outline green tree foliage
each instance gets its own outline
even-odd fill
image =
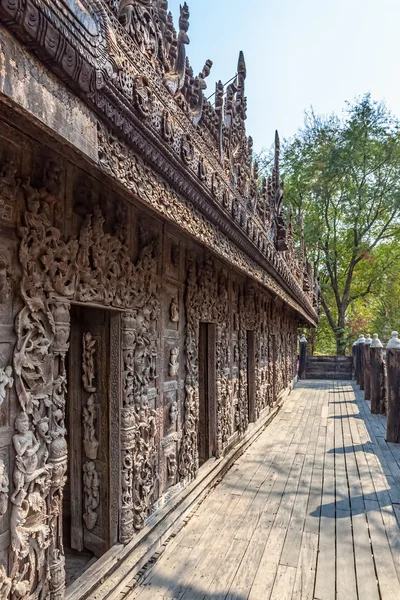
[[[309,255],[319,276],[322,310],[321,322],[316,341],[317,350],[331,351],[335,349],[337,354],[344,354],[359,331],[364,331],[369,324],[382,333],[389,315],[400,317],[399,300],[400,282],[399,278],[400,254],[399,236],[400,230],[400,125],[383,104],[375,102],[367,95],[348,105],[342,116],[321,117],[312,112],[306,113],[304,128],[285,144],[283,156],[283,169],[285,184],[285,202],[302,210],[304,217],[304,234]]]

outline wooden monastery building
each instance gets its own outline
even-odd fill
[[[205,472],[242,443],[254,428],[263,424],[296,378],[298,324],[316,325],[312,275],[302,246],[296,251],[291,223],[285,224],[283,213],[283,186],[279,177],[279,139],[271,178],[259,184],[258,166],[252,157],[252,139],[246,136],[245,61],[240,53],[236,80],[225,89],[220,81],[210,102],[203,94],[212,63],[207,60],[201,73],[195,76],[186,56],[189,22],[189,8],[183,3],[176,32],[165,0],[0,0],[0,598],[18,600],[82,598],[102,583],[95,564],[107,575],[107,559],[113,551],[122,560],[137,538],[168,513],[168,507],[189,488],[194,490]]]

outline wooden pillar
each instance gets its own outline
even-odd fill
[[[357,380],[357,352],[358,340],[353,343],[352,348],[352,360],[353,358],[352,367],[352,378],[353,380]]]
[[[392,337],[389,341],[386,348],[387,372],[388,387],[387,392],[387,432],[386,441],[400,443],[400,342],[397,332],[392,332]]]
[[[380,341],[377,334],[374,334],[372,342],[370,346],[370,388],[371,412],[375,414],[382,414],[384,411],[385,387],[384,359],[383,358],[383,346]]]
[[[307,348],[307,338],[306,340],[304,333],[300,340],[300,347],[299,368],[298,375],[299,379],[305,379],[306,373]]]
[[[365,337],[361,334],[358,341],[357,350],[358,355],[357,356],[357,365],[358,375],[357,382],[359,385],[361,390],[365,389],[364,388],[363,369],[363,350],[365,341]]]
[[[370,400],[370,374],[371,376],[370,369],[370,347],[372,340],[370,334],[367,334],[365,341],[364,348],[364,382],[365,400]]]

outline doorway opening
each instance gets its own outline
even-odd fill
[[[216,454],[216,345],[215,324],[209,323],[199,323],[199,408],[198,441],[199,465],[200,467],[209,459]]]
[[[67,360],[68,390],[66,404],[66,418],[68,453],[68,470],[63,502],[63,539],[66,561],[66,586],[70,584],[84,572],[93,562],[107,551],[114,542],[110,526],[110,386],[111,361],[110,356],[110,323],[113,318],[108,310],[79,306],[71,306],[71,324],[70,347]]]

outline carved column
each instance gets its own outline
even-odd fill
[[[52,439],[49,449],[49,462],[51,466],[51,483],[50,492],[47,499],[51,539],[49,548],[50,566],[50,591],[52,600],[63,600],[65,584],[65,563],[62,532],[62,519],[63,491],[66,479],[68,453],[65,435],[65,410],[67,383],[65,360],[69,347],[70,323],[70,303],[63,298],[51,298],[49,304],[54,321],[54,340],[52,348],[53,354],[53,387],[52,404],[50,410],[50,434]]]
[[[133,536],[135,531],[134,526],[133,470],[135,439],[138,430],[136,420],[134,401],[134,360],[135,338],[135,318],[133,312],[128,311],[122,314],[122,329],[121,334],[123,361],[122,394],[121,427],[121,499],[120,530],[119,537],[121,543],[127,543]]]
[[[370,346],[370,360],[371,364],[370,371],[370,388],[371,412],[375,414],[382,414],[384,411],[385,387],[385,369],[383,355],[383,347],[379,339],[377,334],[374,334],[372,342]]]
[[[240,321],[239,338],[239,410],[240,418],[239,431],[242,435],[246,430],[248,426],[248,392],[247,369],[247,340],[245,307],[245,300],[243,288],[240,292],[239,301],[239,317]]]
[[[397,332],[392,332],[392,337],[389,341],[386,348],[388,389],[387,390],[387,432],[386,441],[400,443],[400,342]]]
[[[187,284],[185,298],[186,322],[185,356],[186,360],[185,406],[183,435],[179,459],[179,472],[182,478],[194,478],[197,473],[199,464],[198,449],[199,390],[199,301],[197,293],[197,277],[195,257],[193,253],[188,253],[187,276]]]

